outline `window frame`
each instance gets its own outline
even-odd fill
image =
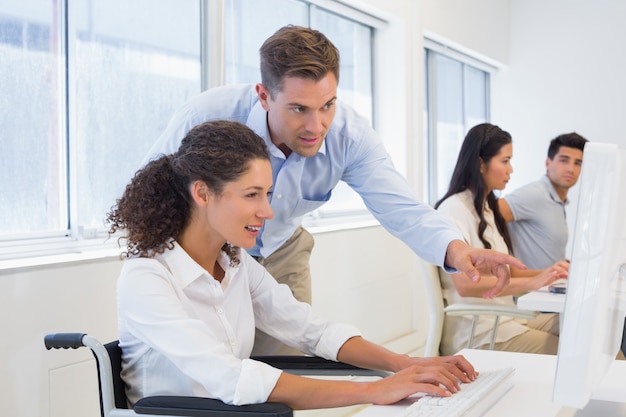
[[[429,59],[428,55],[432,52],[462,64],[463,71],[462,102],[466,103],[467,86],[465,82],[465,67],[471,67],[484,72],[488,76],[485,88],[485,122],[491,122],[491,84],[493,77],[499,68],[500,64],[475,52],[461,46],[431,32],[425,30],[424,45],[424,68],[425,74],[424,79],[425,89],[424,102],[424,138],[424,165],[423,186],[426,191],[427,199],[431,205],[443,196],[437,194],[439,179],[437,162],[440,141],[435,127],[438,123],[437,104],[438,97],[434,94],[436,79],[434,61]],[[463,134],[469,130],[467,111],[463,103]]]

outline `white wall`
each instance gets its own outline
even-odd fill
[[[424,344],[425,329],[418,323],[416,318],[423,314],[423,302],[418,279],[415,279],[416,257],[408,247],[393,237],[380,226],[358,229],[348,232],[330,232],[315,235],[315,246],[312,257],[313,297],[313,307],[328,317],[355,324],[369,340],[383,344],[393,343],[396,348],[406,353],[420,350]]]
[[[493,79],[493,98],[492,121],[510,132],[513,136],[514,150],[513,164],[515,171],[505,193],[539,177],[545,173],[545,160],[549,141],[560,134],[575,131],[591,141],[615,143],[626,149],[626,130],[624,126],[626,83],[622,72],[626,65],[626,49],[623,44],[626,34],[626,2],[618,0],[511,0],[510,25],[510,54],[508,63]],[[577,185],[570,190],[568,197],[572,203],[566,207],[568,223],[571,231],[574,222],[579,194]],[[567,254],[572,249],[568,243]]]
[[[465,49],[471,50],[476,56],[481,56],[491,61],[506,63],[509,52],[509,1],[495,0],[425,0],[420,2],[421,8],[418,12],[423,23],[423,29],[427,30],[451,41],[451,46],[460,46]]]
[[[2,329],[2,338],[0,344],[0,416],[28,417],[43,416],[65,417],[78,416],[77,411],[86,408],[86,416],[98,416],[97,388],[94,378],[81,378],[81,369],[95,370],[95,368],[83,366],[83,362],[92,359],[89,352],[46,351],[43,342],[44,334],[56,332],[81,332],[90,333],[103,340],[114,340],[117,332],[115,298],[115,283],[121,262],[115,258],[27,268],[0,270],[0,306]],[[74,375],[80,376],[75,380],[71,380]],[[89,413],[90,408],[97,413]]]
[[[622,72],[626,66],[626,49],[623,44],[626,37],[626,2],[617,0],[512,0],[510,14],[510,52],[508,63],[493,79],[493,122],[512,133],[514,144],[514,173],[509,187],[513,189],[545,173],[545,157],[549,141],[559,134],[575,131],[592,141],[617,143],[626,148],[626,130],[624,126],[626,83]]]
[[[399,40],[407,56],[405,72],[399,71],[404,80],[395,94],[402,94],[399,107],[390,93],[377,105],[391,113],[399,113],[407,140],[404,164],[412,184],[420,184],[421,165],[423,94],[423,31],[428,30],[506,66],[493,77],[493,121],[513,133],[515,146],[516,180],[525,183],[540,174],[548,139],[561,132],[576,130],[590,139],[625,143],[620,124],[625,106],[617,99],[624,96],[626,83],[619,73],[626,62],[618,41],[626,38],[623,25],[626,2],[606,0],[362,0],[367,8],[378,7],[404,24]],[[44,333],[58,331],[84,331],[104,340],[116,338],[115,307],[115,278],[120,265],[118,259],[106,259],[0,271],[0,307],[3,336],[0,345],[0,415],[19,417],[73,417],[98,415],[92,364],[87,352],[45,351],[42,340]],[[425,321],[415,319],[424,315],[418,280],[414,276],[414,256],[399,242],[379,227],[318,234],[312,261],[314,306],[322,315],[354,322],[373,340],[404,350],[421,349]],[[523,168],[538,161],[539,167]],[[386,118],[383,123],[393,123],[393,118]],[[395,130],[384,125],[385,132]]]

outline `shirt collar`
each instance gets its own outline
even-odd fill
[[[568,204],[569,204],[569,199],[566,197],[565,201],[562,201],[559,196],[552,183],[547,175],[545,175],[541,177],[541,181],[547,186],[551,199],[556,202],[563,205],[564,206]]]
[[[204,277],[213,280],[213,276],[191,258],[187,252],[174,240],[172,249],[166,249],[161,256],[174,278],[182,288],[186,287],[199,278]],[[226,285],[238,268],[230,266],[229,256],[225,253],[221,251],[218,260],[225,272],[225,279],[221,282]]]

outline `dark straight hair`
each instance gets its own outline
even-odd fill
[[[498,153],[503,146],[512,143],[511,135],[497,126],[488,123],[484,123],[472,127],[468,132],[461,147],[448,190],[444,196],[434,205],[437,209],[441,203],[451,196],[468,189],[472,191],[474,195],[473,205],[479,217],[478,235],[485,248],[490,249],[492,245],[483,237],[487,224],[485,220],[483,207],[485,198],[489,207],[493,212],[497,229],[503,238],[511,254],[513,253],[512,243],[506,222],[499,210],[496,197],[492,189],[485,197],[485,184],[480,171],[481,161],[486,164]]]

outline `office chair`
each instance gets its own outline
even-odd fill
[[[182,396],[153,396],[140,399],[132,409],[128,409],[124,382],[120,376],[122,365],[122,353],[117,340],[104,345],[92,336],[80,333],[57,333],[45,335],[44,340],[45,348],[50,349],[89,347],[95,356],[99,383],[101,417],[157,416],[226,417],[293,417],[293,410],[285,404],[277,403],[266,403],[240,406],[228,405],[216,399]],[[365,369],[316,357],[302,356],[259,356],[254,358],[291,373],[302,375],[323,375],[384,376],[388,373]]]
[[[445,307],[438,267],[430,263],[420,259],[421,274],[426,291],[429,314],[429,324],[424,355],[428,357],[439,356],[439,347],[442,335],[445,316],[460,316],[471,315],[473,319],[467,349],[472,347],[476,324],[479,316],[484,315],[495,316],[494,326],[491,331],[489,350],[493,350],[500,316],[528,319],[536,318],[537,313],[533,311],[519,310],[515,307],[485,304],[456,304]]]

